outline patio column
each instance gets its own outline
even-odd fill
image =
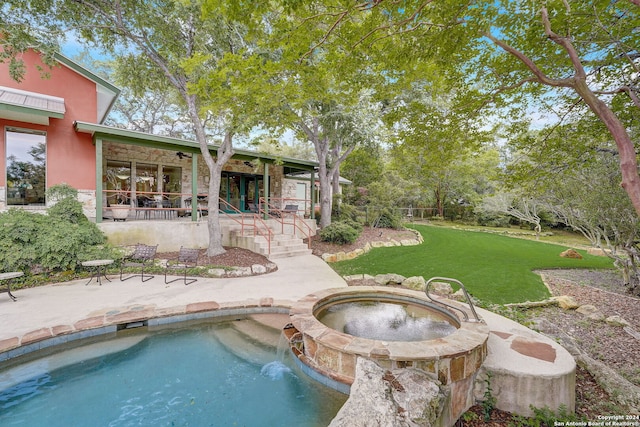
[[[310,187],[311,207],[310,218],[315,220],[315,197],[314,199],[315,191],[315,169],[312,169],[310,173]]]
[[[96,169],[96,186],[95,184],[96,192],[95,196],[96,198],[96,220],[95,218],[96,223],[101,223],[103,218],[103,193],[102,180],[103,170],[102,147],[102,138],[94,138],[96,154],[95,156],[96,162],[95,171]]]
[[[191,221],[198,221],[198,212],[197,183],[198,157],[198,153],[192,153],[192,168],[191,175],[192,173],[191,188]]]
[[[265,203],[264,210],[264,220],[268,219],[269,213],[269,195],[270,191],[269,168],[269,164],[266,162],[264,162],[263,182]]]

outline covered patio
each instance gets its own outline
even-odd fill
[[[76,132],[90,134],[95,147],[96,164],[95,219],[97,223],[107,220],[187,220],[196,221],[207,213],[208,206],[207,191],[210,179],[208,169],[201,157],[200,147],[197,142],[127,130],[87,122],[75,121],[74,126]],[[281,216],[285,208],[295,206],[295,213],[301,217],[313,218],[315,209],[312,188],[298,188],[292,193],[285,184],[286,176],[301,173],[310,174],[313,182],[317,162],[272,156],[245,150],[235,150],[234,157],[224,166],[220,191],[219,211],[228,215],[243,214],[259,214],[265,219],[271,216]],[[210,151],[214,157],[218,147],[210,144]]]

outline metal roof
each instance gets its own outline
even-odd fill
[[[49,123],[49,118],[63,118],[66,110],[63,98],[1,86],[0,87],[0,117],[11,120],[23,121],[45,125]]]

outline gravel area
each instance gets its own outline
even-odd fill
[[[621,317],[630,324],[628,328],[609,324],[602,320],[592,320],[574,310],[565,310],[550,307],[533,311],[532,315],[542,317],[564,329],[589,356],[606,364],[636,386],[640,386],[640,340],[632,335],[636,331],[640,331],[640,299],[627,294],[620,274],[616,271],[570,270],[552,270],[542,272],[548,278],[547,283],[554,295],[568,295],[574,298],[579,305],[594,305],[605,318],[616,315]]]

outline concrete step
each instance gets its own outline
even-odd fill
[[[296,251],[306,249],[308,249],[308,245],[302,242],[291,242],[284,245],[272,245],[271,248],[273,253],[274,249],[276,251]]]
[[[250,315],[245,319],[229,323],[229,327],[214,331],[216,338],[232,352],[243,359],[253,363],[264,365],[277,359],[287,347],[288,342],[282,333],[283,328],[291,320],[287,314],[267,313]]]
[[[218,341],[227,348],[230,352],[243,359],[251,363],[263,365],[274,360],[275,349],[277,341],[268,346],[262,344],[247,338],[244,334],[239,333],[237,329],[232,326],[227,328],[219,329],[215,330],[214,334]]]
[[[288,247],[293,248],[302,245],[306,247],[308,245],[300,239],[295,239],[289,240],[279,241],[277,240],[271,241],[271,248],[278,247]],[[260,247],[264,247],[265,248],[269,246],[269,242],[263,239],[255,240],[256,245]]]
[[[258,313],[247,316],[247,318],[268,328],[281,332],[286,325],[290,322],[290,318],[288,314],[276,313]]]
[[[251,319],[245,319],[247,320],[238,321],[231,323],[231,327],[241,334],[249,338],[253,342],[265,347],[276,347],[278,343],[282,330],[273,328],[268,325],[254,321]]]
[[[312,250],[310,249],[306,249],[304,250],[290,251],[286,252],[276,253],[272,252],[271,254],[267,256],[270,260],[279,259],[283,258],[299,256],[308,255],[312,254]]]
[[[308,249],[306,245],[293,249],[289,248],[273,247],[271,249],[271,253],[269,254],[266,247],[264,248],[257,248],[256,252],[261,254],[271,259],[283,258],[296,256],[307,255],[312,253],[312,249]]]
[[[295,256],[305,255],[311,252],[301,238],[294,235],[284,234],[272,229],[271,239],[270,243],[264,234],[256,234],[255,229],[248,227],[242,229],[237,225],[230,230],[231,236],[235,236],[233,240],[246,242],[241,246],[247,247],[256,252],[266,256],[272,259]],[[270,247],[270,253],[268,252]]]

